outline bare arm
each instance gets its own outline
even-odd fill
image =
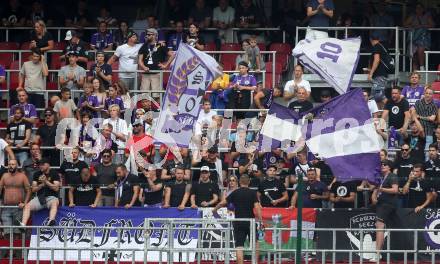
[[[372,79],[372,77],[374,73],[377,69],[379,65],[380,61],[380,55],[378,54],[374,54],[374,57],[371,68],[369,75],[369,79]]]
[[[70,187],[68,193],[69,207],[71,207],[75,206],[74,201],[74,187]]]
[[[111,58],[108,60],[107,64],[112,65],[117,59],[118,61],[118,58],[114,53]]]
[[[261,91],[257,93],[254,97],[254,102],[257,107],[257,108],[261,109],[265,109],[262,104],[261,99],[264,98],[264,93]]]
[[[292,207],[290,208],[295,208],[296,206],[298,195],[296,191],[292,197],[290,206]]]
[[[54,47],[54,42],[53,40],[49,40],[48,42],[48,46],[46,47],[41,48],[39,49],[43,52],[50,50],[52,50]]]
[[[13,152],[12,148],[10,146],[6,146],[4,150],[6,153],[7,151],[8,158],[11,159],[15,159],[15,154]]]
[[[170,189],[170,187],[166,187],[164,191],[164,208],[168,208],[170,205],[171,187]]]

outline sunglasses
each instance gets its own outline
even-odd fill
[[[45,118],[46,117],[54,116],[52,114],[45,114]]]
[[[410,150],[408,149],[403,149],[402,147],[401,151],[405,152]]]

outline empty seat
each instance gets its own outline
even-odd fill
[[[286,54],[290,54],[292,50],[292,47],[287,43],[272,43],[269,48],[270,51],[275,51]]]
[[[220,50],[223,51],[241,51],[241,45],[237,43],[223,43],[225,44],[221,44],[221,46]]]
[[[0,65],[4,66],[4,68],[8,69],[10,65],[13,61],[13,53],[0,53]]]
[[[0,42],[0,50],[17,50],[21,47],[20,46],[18,43],[14,42]]]
[[[208,51],[215,51],[217,50],[216,45],[214,42],[209,42],[211,43],[206,43],[205,45],[205,49],[203,50]]]

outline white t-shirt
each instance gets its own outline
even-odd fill
[[[138,68],[138,54],[139,50],[142,45],[143,44],[136,44],[133,46],[129,46],[128,44],[124,44],[116,48],[115,54],[119,59],[119,71],[132,71],[136,71]],[[137,73],[122,73],[120,72],[119,75],[120,78],[135,78],[136,74]]]
[[[379,110],[377,106],[377,103],[373,100],[368,100],[368,107],[371,115],[373,115],[375,113],[379,112]]]
[[[235,13],[235,9],[229,6],[228,6],[226,10],[223,12],[220,7],[217,7],[213,9],[213,21],[223,22],[227,24],[231,24],[234,20]]]
[[[0,138],[0,166],[4,166],[5,164],[5,149],[8,145],[8,144],[4,139]]]
[[[199,114],[198,120],[197,121],[195,125],[195,134],[199,135],[202,134],[202,125],[205,123],[211,124],[213,121],[212,117],[218,114],[217,113],[217,112],[213,110],[211,110],[207,113],[202,109]]]
[[[302,79],[301,82],[298,83],[297,86],[300,87],[304,88],[308,93],[309,95],[311,92],[311,88],[310,83],[306,80]],[[293,93],[294,91],[294,87],[295,81],[293,80],[291,80],[285,83],[284,90],[286,92]],[[289,102],[288,104],[289,104],[294,101],[296,101],[296,98],[292,98]]]
[[[128,129],[127,122],[123,119],[119,118],[115,120],[110,118],[104,120],[103,125],[110,124],[113,126],[113,132],[121,133],[127,137],[128,137]],[[124,151],[125,146],[125,142],[119,139],[116,140],[116,136],[112,133],[111,137],[114,142],[118,145],[118,153],[120,153]]]

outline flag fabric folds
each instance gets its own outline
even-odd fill
[[[307,68],[318,75],[340,94],[344,93],[349,89],[359,60],[361,40],[360,38],[353,38],[340,40],[335,38],[325,38],[323,39],[310,40],[306,39],[300,41],[293,50],[293,55]]]

